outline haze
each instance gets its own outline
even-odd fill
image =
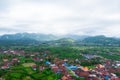
[[[111,36],[120,37],[120,0],[0,0],[0,34],[19,33],[26,32],[33,33],[52,34],[63,35],[68,34],[87,35],[102,35]]]

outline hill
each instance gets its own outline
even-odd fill
[[[110,45],[119,46],[120,44],[120,39],[111,37],[99,36],[96,36],[92,37],[88,37],[83,40],[82,39],[82,43],[89,45],[91,44],[92,45]]]
[[[30,33],[19,33],[15,34],[7,34],[0,36],[0,45],[33,45],[35,44],[40,45],[38,44],[44,43],[50,45],[57,45],[55,44],[60,45],[95,45],[110,46],[120,46],[120,39],[111,37],[106,37],[102,35],[98,36],[87,36],[71,35],[65,35],[61,36],[49,35],[44,34]]]

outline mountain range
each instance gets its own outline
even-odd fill
[[[120,39],[118,38],[110,37],[106,37],[102,35],[98,36],[93,36],[81,35],[83,36],[75,35],[66,35],[58,36],[50,34],[46,34],[30,33],[18,33],[14,34],[7,34],[0,36],[0,45],[28,45],[39,44],[44,43],[48,44],[46,43],[51,44],[51,43],[54,44],[63,44],[68,45],[66,44],[83,45],[107,45],[111,46],[109,45],[119,46],[120,44]]]

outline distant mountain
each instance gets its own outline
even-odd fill
[[[0,45],[8,45],[6,46],[11,45],[30,45],[37,44],[37,45],[41,43],[42,42],[54,40],[60,39],[59,38],[53,35],[38,34],[36,33],[18,33],[16,34],[7,34],[0,36]]]
[[[86,35],[65,35],[62,37],[66,38],[70,38],[76,40],[82,40],[90,36]]]
[[[102,35],[100,36],[88,37],[83,40],[82,39],[82,43],[87,44],[100,45],[120,45],[120,39],[111,37],[106,37]]]
[[[71,38],[62,38],[58,40],[55,41],[62,42],[67,42],[71,43],[75,42],[75,40]]]
[[[13,40],[26,39],[31,39],[39,41],[48,41],[62,39],[71,39],[69,38],[76,40],[82,40],[87,37],[89,36],[85,36],[73,35],[69,35],[57,36],[49,34],[48,35],[44,34],[30,33],[18,33],[16,34],[6,34],[2,36],[0,36],[0,40]]]
[[[87,36],[71,35],[65,35],[61,36],[49,35],[44,34],[30,33],[18,33],[16,34],[6,34],[2,36],[0,36],[0,45],[32,45],[36,44],[38,45],[44,43],[44,44],[53,45],[57,45],[55,44],[60,45],[107,45],[107,46],[109,45],[120,46],[120,39],[115,38],[111,37],[99,36]]]
[[[31,45],[38,44],[41,43],[37,41],[32,39],[20,39],[14,40],[4,39],[0,39],[0,46],[20,46]]]
[[[51,35],[40,34],[32,33],[18,33],[16,34],[7,34],[0,37],[0,40],[15,40],[26,39],[30,39],[38,41],[44,41],[57,40],[58,38],[58,37]]]

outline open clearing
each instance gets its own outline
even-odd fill
[[[33,63],[23,63],[25,64],[21,64],[25,67],[30,67],[37,64]]]

